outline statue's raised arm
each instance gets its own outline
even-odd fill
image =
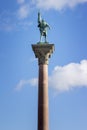
[[[46,38],[45,39],[44,43],[47,43],[47,38],[46,40],[47,36],[47,29],[50,29],[50,27],[46,22],[45,20],[41,18],[41,15],[39,11],[38,14],[38,27],[40,31],[40,43],[42,43],[42,37]]]
[[[38,25],[40,23],[42,19],[41,16],[40,12],[38,12]]]

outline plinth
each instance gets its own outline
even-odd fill
[[[49,125],[48,121],[49,123],[48,114],[48,61],[50,57],[54,50],[54,44],[33,44],[32,47],[33,50],[36,58],[38,58],[39,71],[38,82],[38,130],[49,130]]]

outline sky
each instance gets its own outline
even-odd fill
[[[48,86],[49,92],[49,130],[87,130],[87,0],[30,0],[1,0],[0,3],[0,130],[37,130],[37,111],[38,98],[37,100],[38,92],[38,83],[37,85],[38,77],[38,64],[37,60],[34,55],[31,45],[39,43],[40,38],[40,34],[39,30],[37,26],[37,16],[39,10],[42,16],[45,20],[50,26],[52,28],[48,32],[47,40],[51,44],[55,44],[55,50],[50,59],[49,60],[49,71],[48,69],[49,77],[49,88]]]

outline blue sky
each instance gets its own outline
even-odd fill
[[[37,99],[38,89],[37,85],[38,71],[38,65],[31,47],[31,44],[36,44],[39,40],[39,31],[37,27],[37,16],[38,10],[41,10],[42,17],[48,22],[52,29],[48,31],[48,41],[55,44],[55,50],[49,61],[49,126],[50,130],[87,130],[87,0],[66,0],[68,1],[63,0],[59,1],[60,0],[44,0],[46,1],[38,0],[30,0],[32,1],[26,0],[4,0],[0,2],[0,130],[37,130],[37,104],[38,100]]]

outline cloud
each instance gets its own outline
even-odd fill
[[[18,5],[19,4],[22,4],[26,1],[24,0],[17,0]]]
[[[54,9],[59,10],[63,9],[67,7],[72,8],[79,4],[81,4],[87,2],[87,0],[43,0],[45,1],[41,0],[32,0],[33,3],[39,8],[46,9],[46,10],[50,9]]]
[[[30,25],[31,27],[32,23],[33,22],[29,21],[28,17],[30,13],[31,9],[32,10],[30,5],[28,1],[27,3],[25,0],[18,0],[16,1],[18,5],[18,9],[16,9],[16,10],[12,12],[7,10],[4,10],[0,12],[0,31],[7,31],[8,32],[16,30],[14,31],[18,30],[16,31],[23,29],[23,30],[27,30],[29,27]]]
[[[29,13],[29,5],[28,4],[25,4],[21,5],[17,12],[17,15],[19,19],[23,19],[28,17]]]
[[[4,11],[0,13],[0,30],[7,31],[11,31],[15,28],[16,24],[14,21],[15,21],[14,15],[15,17],[14,13],[6,11]]]
[[[19,91],[27,85],[29,85],[33,86],[37,85],[37,78],[32,78],[34,79],[26,80],[20,80],[18,84],[16,85],[15,90],[18,91]]]
[[[18,24],[19,27],[20,25],[21,29],[28,30],[29,30],[29,27],[33,25],[33,22],[27,21],[20,21]]]
[[[87,87],[87,60],[83,60],[79,63],[71,63],[62,67],[60,66],[56,66],[53,71],[51,76],[49,78],[49,85],[54,88],[56,88],[56,90],[61,91],[67,91],[73,88],[80,87]]]
[[[51,75],[49,77],[49,86],[54,88],[55,89],[59,92],[66,91],[68,91],[74,88],[76,88],[87,87],[87,60],[83,60],[79,63],[70,63],[64,66],[56,66],[53,71]],[[21,90],[25,85],[30,84],[32,86],[37,86],[37,80],[39,79],[35,78],[34,79],[26,80],[21,80],[16,87],[16,90]]]
[[[13,12],[3,11],[5,12],[1,12],[0,15],[0,31],[4,31],[8,32],[21,30],[25,30],[29,29],[30,26],[32,26],[33,22],[32,22],[27,19],[18,19],[15,13]]]
[[[0,30],[6,31],[9,32],[13,30],[14,30],[15,26],[15,24],[11,24],[7,23],[9,24],[6,23],[2,23],[0,26]]]
[[[19,7],[17,11],[17,15],[19,19],[24,19],[28,17],[32,7],[29,0],[27,3],[26,0],[17,0],[17,2],[19,5]]]

